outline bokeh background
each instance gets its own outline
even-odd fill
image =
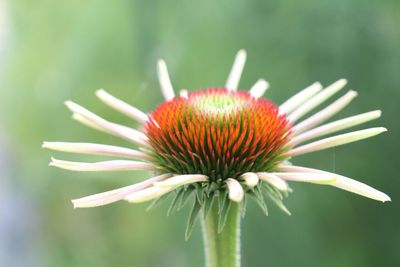
[[[266,96],[277,103],[317,80],[326,85],[342,77],[349,78],[349,87],[360,93],[356,100],[334,119],[381,108],[384,117],[365,126],[386,126],[390,131],[375,138],[295,159],[297,164],[316,167],[354,177],[389,194],[394,202],[383,204],[333,188],[306,184],[291,184],[295,191],[285,202],[294,215],[288,216],[270,204],[270,214],[267,218],[252,203],[243,224],[243,266],[400,266],[399,158],[400,42],[400,2],[396,0],[368,1],[363,0],[249,1],[140,1],[136,0],[102,1],[0,0],[0,266],[67,266],[71,267],[134,266],[161,266],[165,267],[204,266],[200,226],[196,227],[191,240],[184,242],[184,231],[189,208],[166,218],[166,203],[146,213],[146,205],[130,205],[122,202],[100,208],[73,210],[70,199],[133,183],[149,176],[147,172],[99,173],[75,173],[47,167],[50,156],[76,160],[90,160],[95,158],[57,153],[41,149],[41,141],[87,141],[127,145],[122,141],[84,127],[72,120],[62,101],[72,99],[109,119],[130,125],[135,124],[100,103],[93,94],[96,89],[103,88],[145,111],[151,111],[162,99],[156,77],[155,64],[158,57],[166,58],[175,88],[192,89],[223,85],[237,50],[244,47],[248,52],[248,61],[240,87],[247,89],[260,77],[265,77],[272,85]]]

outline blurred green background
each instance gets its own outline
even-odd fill
[[[399,0],[371,1],[353,0],[251,1],[100,1],[0,0],[0,266],[72,266],[76,267],[129,266],[161,266],[166,267],[203,266],[203,254],[200,227],[196,227],[191,240],[184,242],[184,232],[188,209],[166,218],[166,203],[146,213],[146,205],[131,205],[121,202],[101,208],[73,210],[70,199],[115,188],[145,179],[149,174],[144,172],[102,173],[75,173],[47,167],[50,156],[76,160],[96,159],[47,151],[40,148],[42,141],[86,141],[128,145],[118,139],[83,127],[72,120],[62,101],[72,99],[109,119],[135,126],[132,122],[101,104],[93,94],[96,89],[103,88],[145,111],[150,111],[163,100],[156,79],[155,64],[158,57],[165,57],[175,88],[193,89],[224,85],[236,51],[244,47],[248,52],[248,61],[240,87],[247,89],[260,77],[266,78],[272,85],[266,96],[277,103],[317,80],[326,85],[342,77],[349,79],[349,87],[360,93],[358,98],[336,118],[382,108],[384,117],[365,126],[386,126],[390,131],[376,138],[298,158],[294,163],[337,172],[360,180],[389,194],[394,202],[384,204],[329,187],[305,184],[292,184],[294,191],[285,202],[294,215],[288,217],[270,204],[270,216],[266,217],[252,203],[243,224],[243,266],[400,266],[399,158],[400,42],[400,4]]]

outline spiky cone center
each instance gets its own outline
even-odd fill
[[[189,93],[187,97],[178,97],[164,103],[155,109],[151,114],[150,119],[145,125],[145,131],[152,149],[151,153],[153,163],[166,173],[185,174],[200,174],[207,175],[212,182],[220,183],[229,178],[238,179],[243,174],[247,172],[273,171],[279,163],[287,159],[285,152],[289,149],[288,142],[291,132],[291,126],[284,115],[280,115],[277,106],[267,100],[253,97],[248,93],[243,91],[229,91],[224,88],[210,88],[205,90],[200,90]]]

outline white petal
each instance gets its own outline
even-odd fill
[[[278,166],[278,171],[281,172],[314,172],[318,173],[323,172],[323,171],[315,169],[304,167],[292,165],[285,165],[283,164]]]
[[[332,84],[303,104],[295,110],[288,116],[288,120],[292,123],[293,123],[299,119],[313,109],[325,101],[345,86],[347,82],[348,81],[344,79],[340,79]]]
[[[256,173],[248,172],[241,175],[240,178],[243,179],[246,185],[251,188],[255,187],[259,182],[259,178]]]
[[[251,96],[252,96],[255,98],[260,98],[265,92],[268,88],[269,87],[269,83],[263,79],[259,79],[252,87],[249,92]]]
[[[379,110],[375,110],[377,111],[373,111],[353,116],[343,119],[332,122],[310,130],[301,134],[294,136],[290,142],[292,146],[293,146],[306,141],[332,133],[345,129],[361,124],[380,117],[382,112]]]
[[[161,59],[159,59],[157,65],[157,69],[158,77],[161,89],[161,91],[166,101],[168,101],[172,100],[175,96],[172,84],[170,79],[165,61]]]
[[[320,140],[298,147],[291,150],[287,152],[287,156],[294,156],[308,153],[329,148],[334,147],[353,142],[368,138],[379,134],[388,130],[382,127],[377,127],[375,128],[371,128],[352,132],[331,137]]]
[[[144,124],[148,121],[148,117],[145,113],[134,107],[121,100],[116,98],[110,94],[108,93],[103,89],[100,89],[96,91],[96,95],[106,104],[120,112],[135,120],[139,121],[139,122]]]
[[[155,199],[175,189],[176,188],[166,188],[154,186],[152,186],[125,196],[124,199],[131,203],[139,203]]]
[[[333,186],[337,187],[341,189],[367,197],[373,199],[384,202],[389,201],[391,201],[390,197],[384,193],[377,190],[367,185],[352,179],[342,176],[338,176],[338,178],[336,182]]]
[[[150,178],[142,182],[131,185],[117,189],[96,194],[72,200],[74,208],[85,208],[101,206],[105,205],[124,199],[125,196],[143,189],[153,184],[154,182],[163,180],[172,176],[171,174],[164,174],[154,177]]]
[[[229,75],[225,86],[228,90],[229,91],[233,91],[237,90],[238,86],[241,76],[245,63],[246,59],[246,51],[242,49],[241,51],[240,49],[236,55],[232,68]]]
[[[336,178],[334,174],[326,174],[310,172],[277,172],[273,173],[270,173],[277,176],[281,178],[281,179],[293,181],[304,182],[319,184],[333,184],[336,180]]]
[[[125,139],[132,142],[142,146],[149,147],[146,135],[141,132],[128,127],[110,122],[100,117],[86,109],[75,103],[71,101],[66,101],[65,103],[68,108],[74,113],[79,116],[74,116],[74,118],[88,126],[102,131]]]
[[[44,148],[60,151],[66,152],[86,154],[101,155],[113,156],[120,157],[130,158],[144,160],[150,160],[151,158],[150,156],[140,151],[135,150],[127,148],[115,146],[101,144],[87,143],[60,142],[44,142],[42,146]]]
[[[105,128],[100,127],[94,123],[84,117],[84,116],[74,113],[72,116],[73,119],[89,127],[99,131],[109,133],[109,132],[104,129]]]
[[[143,142],[143,140],[147,140],[147,136],[143,133],[134,129],[118,124],[108,121],[90,111],[83,107],[71,101],[65,101],[65,105],[74,113],[74,118],[86,125],[104,132],[113,134],[124,138],[129,140],[144,139],[140,141]]]
[[[154,186],[165,187],[178,187],[183,185],[188,184],[199,182],[203,182],[208,180],[208,178],[206,175],[194,174],[190,174],[188,175],[179,175],[168,179],[161,182],[158,182],[154,183]]]
[[[260,179],[270,184],[276,188],[281,191],[289,191],[289,187],[285,180],[284,180],[277,176],[271,173],[263,172],[256,173]]]
[[[295,136],[296,135],[309,129],[321,123],[336,114],[350,103],[357,95],[358,94],[354,91],[349,91],[349,92],[328,106],[307,119],[295,125],[292,129],[292,130]]]
[[[303,103],[309,99],[317,93],[323,88],[321,84],[318,82],[316,82],[311,85],[307,87],[287,100],[282,104],[279,106],[279,110],[280,114],[288,114],[291,112]]]
[[[187,98],[188,98],[188,91],[184,89],[181,89],[179,95],[180,93],[180,97]]]
[[[225,180],[226,185],[227,183],[228,191],[228,198],[235,202],[241,202],[244,196],[244,191],[242,187],[238,181],[232,178],[229,178]]]
[[[320,170],[309,168],[297,166],[282,165],[279,168],[280,171],[296,172],[311,172],[331,175],[335,175],[336,181],[331,185],[338,188],[357,194],[376,200],[384,202],[387,201],[391,201],[390,197],[384,193],[373,188],[365,184],[360,182],[341,175],[335,174]]]
[[[117,171],[140,170],[157,170],[157,167],[149,163],[140,162],[136,161],[124,160],[116,160],[97,162],[94,163],[76,162],[60,160],[53,158],[49,165],[57,167],[64,169],[75,171]]]

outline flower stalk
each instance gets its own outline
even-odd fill
[[[202,228],[206,261],[206,267],[240,267],[240,219],[241,221],[239,203],[232,202],[227,213],[226,223],[222,231],[218,233],[219,212],[218,203],[215,201],[206,217],[202,216]]]

